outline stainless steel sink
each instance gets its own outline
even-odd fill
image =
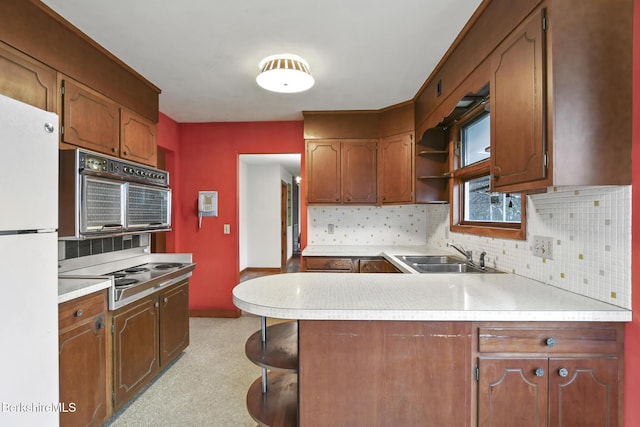
[[[464,264],[466,261],[463,259],[452,256],[399,256],[397,257],[408,264]]]
[[[503,273],[498,270],[488,267],[482,268],[474,264],[468,264],[465,260],[451,256],[398,256],[398,258],[405,262],[410,267],[421,273]]]

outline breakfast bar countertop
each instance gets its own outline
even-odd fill
[[[288,273],[260,277],[240,283],[233,289],[233,302],[239,309],[257,315],[284,319],[317,320],[395,320],[418,321],[555,321],[626,322],[631,320],[632,314],[630,310],[602,302],[511,273],[459,274],[328,273]]]

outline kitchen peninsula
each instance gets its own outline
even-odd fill
[[[406,274],[294,273],[262,277],[241,283],[233,291],[235,305],[246,312],[265,317],[297,320],[298,334],[297,394],[295,383],[287,385],[291,396],[289,407],[297,404],[297,419],[293,425],[309,426],[455,425],[459,426],[492,425],[506,419],[521,420],[517,425],[528,425],[536,419],[571,420],[574,425],[620,425],[622,418],[623,323],[632,319],[630,311],[512,274]],[[267,385],[277,384],[281,374],[269,370]],[[275,337],[271,326],[265,328],[266,342]],[[273,396],[268,390],[265,401],[268,407]],[[566,403],[575,397],[581,405]]]

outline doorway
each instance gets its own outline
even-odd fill
[[[286,265],[293,253],[295,241],[293,227],[299,223],[300,212],[292,202],[294,191],[299,191],[298,185],[294,185],[295,179],[300,173],[301,154],[239,154],[239,228],[239,269],[241,273],[246,270],[259,270],[280,272]]]

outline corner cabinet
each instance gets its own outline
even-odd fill
[[[62,95],[60,108],[62,129],[62,143],[153,166],[157,165],[156,124],[125,108],[99,93],[67,77],[59,75],[59,83]]]
[[[414,133],[409,133],[391,136],[380,139],[378,151],[379,157],[379,168],[378,168],[380,200],[382,204],[405,203],[413,203],[414,199],[414,158],[413,154],[414,150],[413,146]]]
[[[477,363],[478,399],[478,426],[483,427],[507,425],[530,426],[601,426],[614,427],[622,425],[622,358],[623,326],[607,324],[574,324],[569,326],[524,324],[497,325],[491,324],[478,327],[478,343],[479,355]]]
[[[447,138],[447,133],[443,127],[437,127],[426,130],[416,145],[416,153],[415,157],[416,171],[416,203],[447,203],[449,200],[449,183],[450,179],[449,144]]]
[[[158,374],[160,370],[174,360],[189,343],[189,330],[188,281],[183,281],[169,288],[116,310],[113,315],[112,323],[114,366],[113,394],[112,394],[114,409],[118,410]]]
[[[59,383],[60,401],[66,405],[75,404],[75,411],[60,412],[60,426],[102,426],[108,414],[107,395],[108,382],[107,369],[107,337],[105,330],[107,311],[107,291],[105,290],[59,304]]]

